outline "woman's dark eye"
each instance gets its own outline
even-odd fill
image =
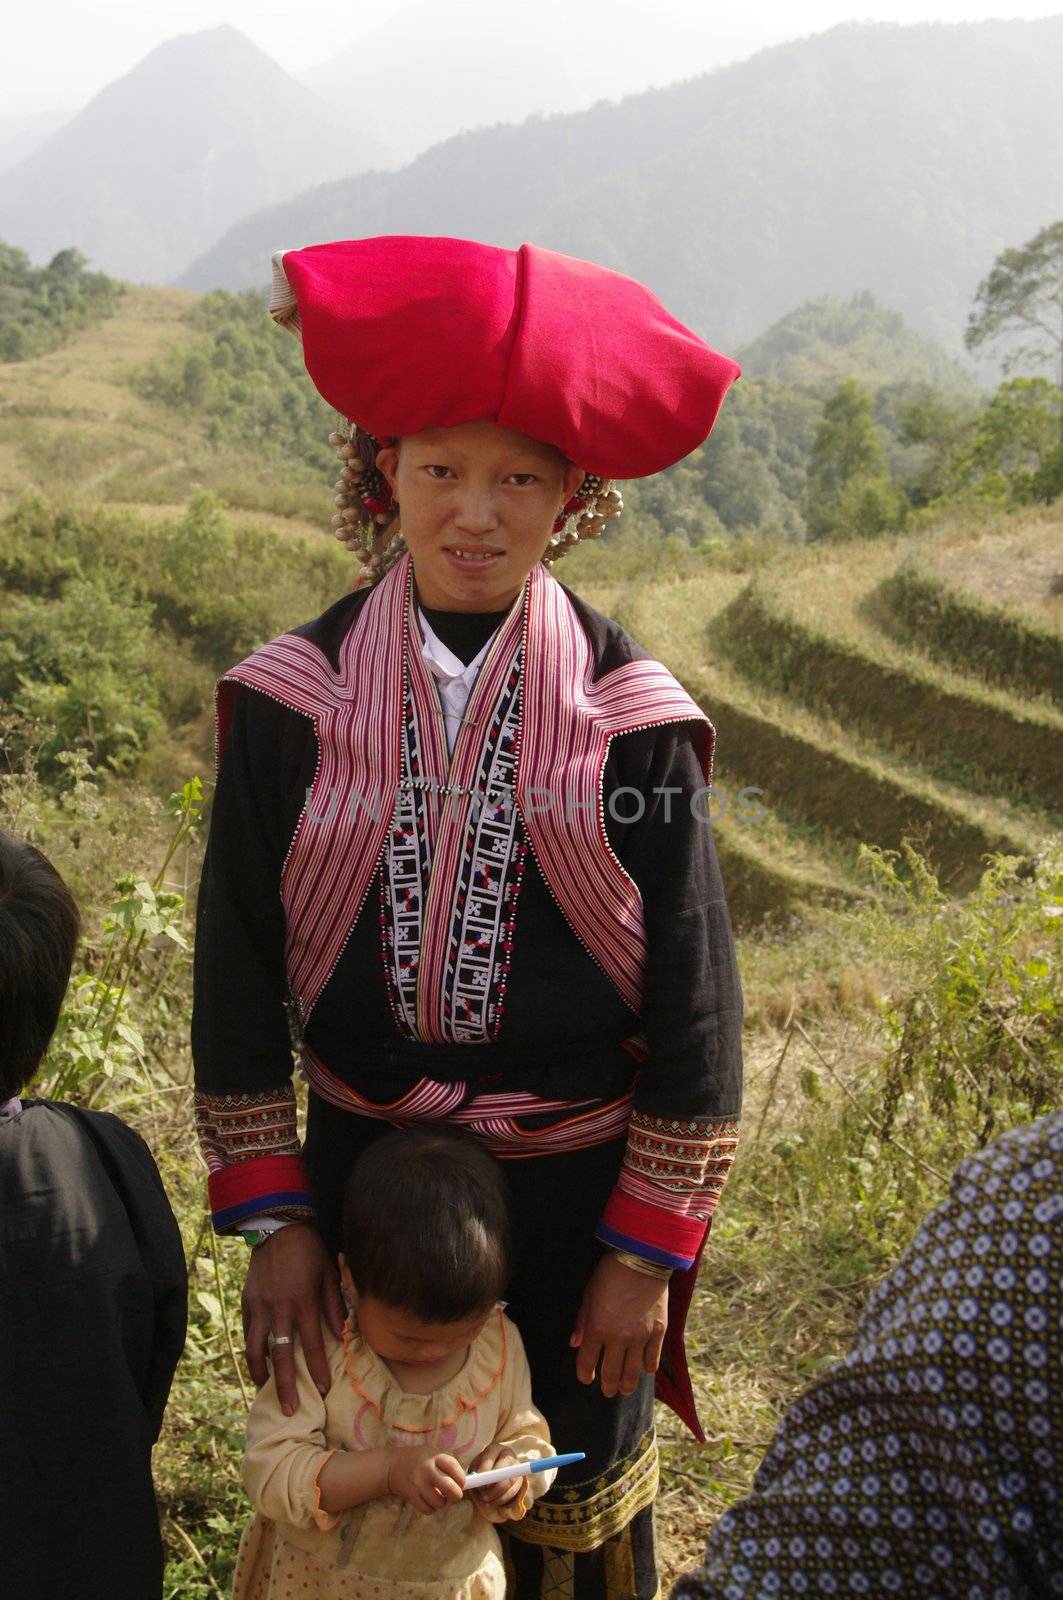
[[[511,480],[521,487],[527,486],[537,481],[536,475],[531,473],[516,473],[511,475]]]
[[[450,472],[449,468],[440,464],[429,464],[426,469],[430,476],[437,479],[442,479],[448,476]]]

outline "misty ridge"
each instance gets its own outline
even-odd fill
[[[1003,246],[1032,235],[1063,209],[1063,15],[1038,21],[906,26],[858,23],[764,50],[745,62],[580,112],[539,115],[445,138],[403,167],[400,131],[429,138],[438,122],[438,108],[461,93],[448,77],[448,94],[432,97],[436,123],[418,110],[433,64],[418,56],[414,33],[405,36],[404,70],[388,84],[389,112],[381,113],[381,53],[390,35],[342,52],[316,75],[321,93],[297,81],[231,26],[177,38],[159,47],[0,178],[0,237],[37,260],[76,247],[95,267],[119,277],[200,289],[260,286],[272,251],[318,240],[396,232],[444,233],[515,247],[525,240],[586,257],[645,280],[676,314],[721,348],[741,349],[802,303],[828,295],[841,302],[866,291],[956,358],[962,351],[962,329],[978,282]],[[549,56],[532,59],[546,107],[572,89],[557,76],[548,93]],[[457,28],[475,28],[478,8],[454,21]],[[505,72],[487,113],[504,100]]]

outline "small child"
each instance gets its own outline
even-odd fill
[[[340,1271],[350,1314],[340,1344],[325,1330],[333,1383],[322,1399],[297,1348],[298,1409],[288,1418],[280,1407],[272,1378],[252,1404],[243,1478],[257,1513],[244,1532],[235,1573],[234,1600],[502,1600],[507,1590],[500,1541],[493,1524],[522,1518],[532,1495],[546,1492],[554,1475],[550,1470],[464,1493],[465,1473],[550,1455],[548,1427],[531,1400],[529,1369],[520,1336],[498,1302],[507,1279],[508,1223],[505,1187],[495,1162],[479,1144],[460,1135],[428,1129],[387,1134],[364,1151],[353,1168],[345,1196]]]

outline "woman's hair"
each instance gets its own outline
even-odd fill
[[[346,1187],[342,1228],[342,1247],[357,1291],[431,1324],[460,1322],[492,1306],[503,1293],[508,1275],[509,1223],[506,1189],[499,1168],[487,1151],[469,1136],[449,1131],[414,1129],[394,1132],[377,1140],[357,1158]]]
[[[65,883],[45,856],[34,847],[0,830],[0,1099],[13,1097],[39,1066],[56,1025],[74,959],[80,926],[79,910]]]

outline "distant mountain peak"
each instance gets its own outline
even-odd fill
[[[124,93],[131,84],[137,91],[149,83],[160,88],[169,100],[183,87],[178,80],[193,74],[223,82],[235,72],[248,72],[264,82],[283,81],[305,90],[264,50],[232,24],[226,23],[214,27],[176,35],[158,44],[127,72],[103,87],[89,104]],[[320,103],[324,115],[335,115],[333,110]]]
[[[359,133],[235,27],[226,25],[176,36],[153,49],[133,69],[105,87],[79,113],[22,162],[0,177],[0,236],[42,261],[71,244],[103,270],[125,278],[169,281],[235,219],[259,207],[281,201],[309,185],[378,165],[387,154],[374,137]]]

